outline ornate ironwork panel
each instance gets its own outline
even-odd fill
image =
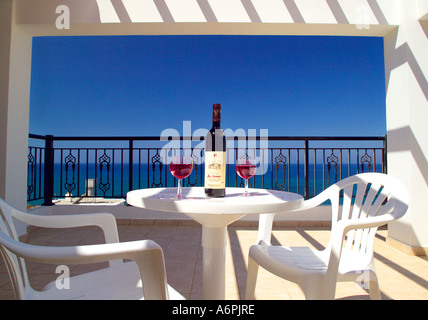
[[[27,190],[28,198],[30,198],[32,193],[34,192],[34,171],[35,161],[35,157],[32,153],[32,148],[29,148],[28,160],[27,169]]]
[[[69,150],[69,154],[65,157],[65,182],[64,187],[68,192],[71,196],[73,190],[76,188],[75,179],[76,157],[72,154],[71,150]],[[71,166],[71,178],[69,175],[69,170]]]
[[[365,153],[361,158],[361,172],[364,172],[365,166],[367,164],[368,172],[372,171],[372,157],[370,157],[367,153],[367,149],[365,149]]]
[[[111,158],[106,154],[106,150],[104,150],[104,154],[99,157],[99,166],[100,178],[99,189],[103,192],[105,197],[106,192],[110,189],[110,166]],[[103,173],[104,165],[106,169],[106,181],[104,181]]]
[[[327,187],[337,182],[338,180],[338,164],[339,160],[337,156],[335,155],[333,150],[331,150],[331,154],[327,159],[328,180],[328,182]],[[331,171],[332,163],[334,167],[334,181],[332,181],[332,176]]]
[[[275,157],[274,161],[275,161],[276,180],[275,185],[275,189],[280,190],[286,190],[287,188],[286,178],[287,162],[287,157],[286,157],[282,154],[282,150],[281,148],[279,155]],[[282,183],[279,182],[279,169],[281,164],[282,166],[282,174],[283,172],[282,179]]]
[[[159,153],[159,149],[156,149],[156,154],[152,157],[151,162],[152,160],[152,187],[163,187],[162,176],[163,163],[163,159],[160,155]],[[155,171],[156,173],[156,166],[160,167],[159,168],[159,182],[156,182]]]

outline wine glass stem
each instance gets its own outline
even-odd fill
[[[245,196],[248,196],[248,179],[245,179],[245,194],[244,192]]]
[[[181,180],[183,179],[178,179],[178,183],[177,194],[177,198],[181,198],[181,191],[182,193],[181,186]]]

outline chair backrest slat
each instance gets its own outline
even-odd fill
[[[405,213],[408,203],[407,192],[401,184],[391,177],[387,175],[378,173],[363,173],[343,179],[329,188],[332,188],[330,198],[332,205],[332,232],[334,232],[337,222],[343,220],[357,220],[362,221],[368,218],[385,214],[394,214],[396,219]],[[374,239],[378,227],[369,228],[352,230],[347,233],[343,248],[344,252],[372,255]],[[342,194],[341,207],[339,203],[340,199],[339,194]],[[331,247],[331,242],[328,246]],[[397,198],[402,197],[402,199]]]

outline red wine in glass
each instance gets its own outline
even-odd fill
[[[184,163],[185,164],[179,163],[171,163],[169,166],[169,168],[173,176],[180,180],[185,178],[189,176],[191,174],[193,166],[191,162],[190,164]]]
[[[249,195],[248,190],[248,180],[255,175],[257,168],[256,163],[253,159],[249,157],[245,157],[237,160],[235,165],[237,174],[242,178],[245,180],[245,189],[244,196],[248,196]]]
[[[239,176],[244,179],[249,179],[255,175],[257,169],[256,165],[248,164],[241,164],[236,166],[236,170]]]
[[[169,169],[172,175],[178,179],[178,186],[176,199],[179,199],[183,198],[182,193],[182,188],[181,183],[182,179],[183,179],[187,177],[191,174],[193,167],[193,159],[190,157],[180,156],[176,156],[171,159],[171,161],[169,165]]]

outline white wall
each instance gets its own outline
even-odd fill
[[[387,88],[386,87],[387,111],[388,148],[388,173],[395,176],[404,182],[409,190],[411,203],[408,213],[400,221],[390,224],[389,236],[411,246],[421,247],[428,247],[428,204],[425,200],[428,195],[428,132],[426,122],[428,118],[428,42],[427,38],[428,30],[427,25],[418,20],[428,8],[427,1],[408,1],[402,9],[402,21],[398,29],[385,36],[385,57]]]

